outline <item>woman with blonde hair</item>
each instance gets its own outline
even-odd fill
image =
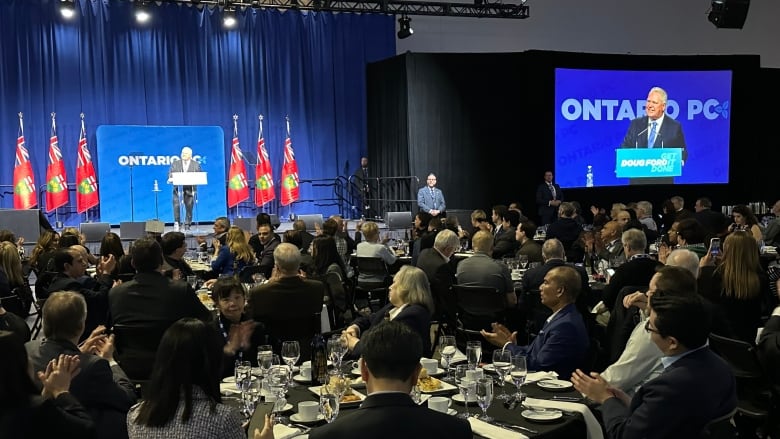
[[[255,258],[253,250],[248,244],[245,232],[237,226],[231,226],[227,232],[225,245],[220,245],[218,240],[214,240],[216,257],[211,264],[213,272],[218,276],[231,275],[237,274],[246,266],[251,265],[255,262]]]
[[[47,270],[48,263],[54,251],[58,248],[60,235],[54,231],[44,231],[39,237],[37,242],[32,251],[30,259],[30,264],[36,271],[39,274]]]
[[[389,303],[379,310],[366,317],[361,317],[354,321],[343,333],[353,357],[360,357],[360,335],[369,329],[385,320],[397,321],[405,324],[420,335],[423,343],[423,354],[429,358],[431,354],[430,331],[431,316],[434,310],[434,305],[427,277],[421,269],[405,264],[394,277],[393,282],[389,289],[388,297]]]
[[[760,325],[762,312],[770,297],[768,279],[759,262],[759,251],[756,241],[749,232],[737,231],[728,235],[723,244],[722,256],[718,262],[710,252],[701,258],[700,263],[701,270],[698,281],[698,292],[715,304],[731,325],[732,332],[740,339],[755,344],[756,330]]]
[[[24,275],[22,269],[21,261],[16,244],[4,241],[0,243],[0,270],[2,270],[0,277],[4,276],[7,282],[3,282],[0,278],[0,296],[5,297],[15,295],[20,300],[7,302],[6,309],[21,317],[26,318],[29,314],[30,306],[32,305],[33,297],[32,292]]]

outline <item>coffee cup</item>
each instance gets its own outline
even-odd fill
[[[438,366],[438,361],[434,359],[422,359],[420,362],[421,364],[426,370],[429,375],[434,374],[437,372]]]
[[[300,366],[300,375],[306,380],[311,380],[312,372],[312,368],[310,363],[305,365],[305,363]]]
[[[304,401],[298,403],[298,413],[301,420],[306,421],[311,421],[316,420],[319,413],[319,403],[315,401]]]
[[[448,411],[449,406],[451,402],[449,398],[445,397],[432,397],[428,399],[428,408],[444,413]]]

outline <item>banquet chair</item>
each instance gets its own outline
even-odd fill
[[[768,430],[769,414],[772,396],[769,390],[770,386],[767,378],[760,363],[754,346],[746,342],[713,334],[709,335],[709,346],[729,364],[736,380],[737,386],[737,412],[735,416],[735,421],[741,435],[745,433],[754,437],[759,430],[764,434],[760,437],[765,437]]]
[[[240,282],[245,283],[253,283],[254,281],[252,277],[255,274],[262,274],[265,268],[258,265],[249,265],[244,267],[239,271],[238,276]]]
[[[366,308],[370,308],[371,312],[375,312],[381,308],[387,303],[388,297],[388,288],[391,280],[387,266],[381,258],[373,257],[356,257],[356,282],[353,294],[353,299],[354,307],[358,310]],[[384,279],[381,281],[374,282],[360,280],[361,274]]]
[[[300,357],[301,361],[311,360],[311,343],[314,336],[321,333],[321,312],[302,316],[296,316],[289,314],[281,314],[267,315],[255,318],[264,324],[268,335],[268,341],[273,347],[275,352],[281,352],[282,341],[298,341],[300,348]]]
[[[457,285],[451,285],[451,292],[455,298],[456,318],[456,336],[459,345],[462,343],[465,348],[465,341],[485,341],[480,333],[481,329],[492,330],[491,324],[494,322],[505,323],[506,319],[506,294],[492,287]],[[488,348],[487,344],[483,348]]]
[[[700,438],[713,439],[732,439],[737,437],[737,432],[733,420],[733,419],[737,411],[736,409],[720,417],[710,421],[705,427],[701,433]]]
[[[151,322],[153,323],[125,324],[114,324],[111,329],[115,337],[115,349],[116,359],[130,380],[136,383],[141,383],[147,381],[151,374],[158,346],[163,335],[172,322]]]

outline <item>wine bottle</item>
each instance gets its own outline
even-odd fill
[[[326,342],[324,338],[321,334],[317,334],[312,338],[311,349],[312,385],[322,385],[327,384],[328,376],[327,363]]]

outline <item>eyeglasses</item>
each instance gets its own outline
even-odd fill
[[[661,335],[660,331],[654,328],[650,327],[650,322],[651,321],[647,320],[644,326],[644,329],[649,333],[655,333],[659,335]]]

